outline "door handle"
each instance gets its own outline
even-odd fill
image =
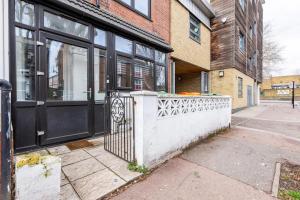
[[[91,88],[90,87],[88,91],[84,91],[83,93],[91,94],[92,92]]]

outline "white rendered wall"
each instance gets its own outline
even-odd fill
[[[143,165],[151,167],[163,160],[165,156],[182,149],[186,147],[191,143],[201,138],[205,138],[210,134],[215,132],[221,129],[229,127],[231,120],[231,97],[158,97],[157,93],[141,91],[131,93],[136,103],[135,106],[135,132],[136,158],[139,165]]]
[[[0,79],[4,79],[9,80],[9,31],[8,8],[9,0],[4,0],[0,1]]]

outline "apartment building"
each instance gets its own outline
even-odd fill
[[[259,87],[262,81],[262,53],[263,25],[263,8],[264,0],[211,0],[211,5],[215,11],[216,17],[212,20],[211,65],[211,92],[216,94],[229,95],[232,97],[233,107],[236,110],[257,104],[259,97]]]

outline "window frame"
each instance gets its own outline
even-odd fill
[[[238,98],[243,98],[243,78],[242,77],[238,77]]]
[[[200,44],[201,44],[201,21],[194,16],[190,13],[189,18],[189,38]],[[191,30],[191,24],[192,24],[197,27],[199,28],[199,35],[198,33],[199,38],[198,40],[192,36],[192,34],[196,35],[197,33],[193,30]]]
[[[200,76],[201,80],[200,78],[201,87],[200,89],[201,93],[208,94],[209,92],[209,72],[205,71],[202,71]],[[204,89],[207,88],[207,90]],[[204,84],[206,83],[207,85]],[[208,79],[205,79],[206,78]],[[205,87],[206,86],[208,87]]]
[[[243,53],[245,53],[246,49],[246,37],[244,33],[240,30],[239,33],[239,44],[238,42],[239,50]],[[241,48],[241,38],[243,38],[243,48]],[[241,37],[242,36],[244,37]]]
[[[94,44],[94,38],[95,37],[91,37],[92,34],[94,36],[94,33],[91,33],[94,31],[93,27],[97,27],[93,24],[87,23],[81,20],[71,16],[61,11],[52,9],[52,8],[47,7],[43,6],[40,6],[39,13],[39,23],[40,30],[44,30],[58,35],[62,35],[69,38],[73,38],[77,40],[83,41],[85,42]],[[79,23],[88,27],[88,38],[81,37],[64,32],[49,28],[44,26],[44,14],[45,12],[49,12],[50,13],[67,19],[75,22]]]
[[[153,74],[154,82],[153,80],[154,86],[153,85],[154,91],[157,91],[156,78],[156,69],[157,65],[165,67],[165,90],[158,90],[161,91],[167,91],[167,58],[167,53],[163,52],[158,49],[155,49],[155,48],[144,43],[139,42],[125,36],[121,34],[114,34],[114,42],[116,37],[117,36],[122,37],[126,39],[131,40],[133,43],[133,53],[131,54],[126,53],[118,51],[117,51],[115,47],[115,56],[116,54],[115,63],[116,63],[115,68],[115,74],[114,76],[116,81],[115,82],[115,88],[121,90],[134,90],[134,78],[132,78],[131,79],[131,87],[118,87],[117,82],[117,57],[120,56],[125,57],[132,60],[131,64],[132,63],[131,73],[132,77],[134,76],[135,59],[139,59],[145,61],[147,61],[153,63]],[[136,53],[136,45],[141,45],[151,49],[153,53],[152,59],[145,56],[140,55]],[[158,51],[165,54],[165,63],[156,62],[155,51]],[[116,43],[115,46],[116,48]]]
[[[130,5],[121,0],[117,0],[115,1],[127,8],[141,16],[151,21],[152,21],[152,17],[151,12],[152,14],[152,7],[151,9],[152,4],[152,0],[148,0],[148,13],[147,15],[143,13],[135,8],[135,1],[137,0],[130,0]]]

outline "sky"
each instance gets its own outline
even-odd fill
[[[279,43],[283,48],[282,55],[284,59],[283,63],[278,64],[278,67],[283,69],[272,75],[285,75],[300,74],[300,0],[265,0],[266,2],[264,5],[264,23],[271,23],[273,31],[273,39]]]

